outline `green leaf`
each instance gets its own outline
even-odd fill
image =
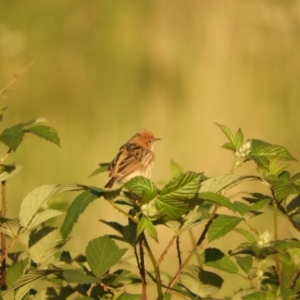
[[[0,295],[4,298],[6,294],[10,293],[12,291],[10,290],[14,290],[18,289],[14,299],[17,300],[21,300],[31,288],[32,288],[42,279],[50,275],[55,273],[59,273],[61,271],[55,270],[51,270],[48,269],[44,270],[39,270],[29,271],[28,273],[24,274],[20,277],[9,287],[7,291]]]
[[[145,229],[151,237],[157,242],[158,242],[157,237],[157,232],[155,227],[149,218],[143,215],[141,219],[139,221],[137,229],[137,236],[139,236]]]
[[[107,172],[108,170],[108,166],[109,168],[110,163],[100,163],[98,168],[94,171],[88,176],[90,177],[94,176],[100,173]]]
[[[34,228],[36,226],[45,222],[50,219],[58,216],[62,214],[63,213],[57,210],[49,209],[47,209],[43,211],[38,213],[33,217],[32,221],[27,228],[30,229]]]
[[[174,200],[176,199],[161,197],[160,196],[155,199],[155,207],[156,209],[159,214],[168,218],[168,220],[175,220],[177,219],[187,212],[189,209],[188,203],[180,201]]]
[[[210,267],[216,268],[225,272],[234,274],[238,273],[238,268],[234,262],[227,256],[217,248],[208,248],[203,252],[202,257],[204,264]]]
[[[28,228],[28,227],[34,218],[37,213],[50,197],[54,195],[58,190],[59,189],[59,185],[44,185],[37,188],[36,188],[27,195],[23,200],[21,204],[19,217],[21,226]]]
[[[219,124],[216,124],[222,131],[225,135],[229,141],[229,143],[224,144],[222,147],[229,150],[236,151],[235,142],[235,138],[230,130],[227,126]]]
[[[250,206],[244,203],[239,201],[235,201],[234,203],[233,201],[233,206],[236,211],[241,215],[243,216],[249,209]]]
[[[208,230],[208,241],[210,242],[221,237],[225,235],[236,227],[243,219],[238,217],[224,215],[220,215],[215,219],[211,225]]]
[[[12,151],[16,151],[17,147],[18,148],[22,141],[24,136],[23,128],[28,124],[26,123],[20,123],[4,130],[1,134],[0,137],[0,141],[10,148]]]
[[[61,228],[61,234],[64,240],[65,239],[66,239],[72,230],[72,229],[74,225],[77,221],[79,217],[79,216],[86,208],[89,204],[99,197],[100,197],[100,193],[98,193],[94,190],[88,189],[77,196],[70,206],[68,210],[64,221]]]
[[[225,191],[247,181],[254,180],[260,180],[260,177],[254,176],[243,176],[232,174],[228,174],[230,175],[223,175],[215,177],[212,177],[202,182],[201,185],[199,192],[212,192],[217,193],[223,191]]]
[[[276,145],[272,145],[266,142],[260,140],[254,139],[252,140],[251,141],[251,151],[250,156],[255,160],[260,158],[258,157],[265,157],[269,159],[272,158],[276,158],[283,161],[294,161],[298,160],[296,159],[290,154],[288,150],[281,146]]]
[[[241,298],[244,300],[268,300],[270,299],[270,300],[272,299],[268,298],[267,297],[265,292],[256,292],[249,294]]]
[[[39,231],[31,231],[29,244],[31,245],[29,251],[31,259],[38,265],[48,264],[54,261],[55,257],[54,255],[57,251],[59,249],[64,245],[62,238],[58,229],[49,227],[42,227]]]
[[[200,192],[199,194],[198,192],[198,197],[218,204],[227,208],[234,212],[235,212],[235,209],[230,200],[224,196],[223,195],[211,192]]]
[[[60,139],[57,132],[54,128],[48,126],[42,125],[37,125],[28,128],[28,126],[24,132],[28,132],[33,134],[44,139],[53,143],[57,145],[58,146],[60,146]]]
[[[124,187],[128,190],[136,194],[141,197],[142,195],[146,196],[147,200],[149,201],[153,199],[157,194],[157,189],[153,182],[146,178],[142,176],[136,176],[125,183]]]
[[[160,196],[159,195],[160,200],[164,199],[187,200],[193,198],[198,191],[199,190],[200,182],[202,175],[203,174],[199,173],[188,172],[184,174],[182,174],[172,179],[161,191]]]
[[[84,274],[82,269],[78,269],[74,270],[75,269],[66,269],[65,271],[64,269],[63,275],[67,283],[77,283],[83,285],[83,284],[87,284],[100,283],[101,280],[98,278]]]
[[[256,243],[256,241],[252,234],[248,231],[244,229],[240,228],[236,228],[233,230],[241,234],[252,243]]]
[[[0,164],[0,181],[5,181],[10,177],[11,177],[19,172],[22,168],[22,166],[17,166],[14,164],[4,165],[6,164]]]
[[[239,128],[237,132],[234,140],[234,144],[237,150],[238,149],[239,149],[242,145],[244,141],[244,137],[242,132],[240,128]]]
[[[247,275],[252,267],[253,261],[253,260],[252,256],[235,256],[235,258],[240,268],[241,268]]]
[[[192,227],[198,224],[202,221],[203,213],[198,211],[192,210],[188,212],[188,213],[184,218],[184,223],[181,229],[184,230],[190,229]],[[179,228],[180,223],[177,223],[176,230]],[[165,225],[169,226],[168,224]]]
[[[20,278],[23,273],[25,269],[28,264],[28,259],[24,259],[14,264],[7,270],[6,281],[8,287],[10,287],[16,280]]]
[[[2,232],[7,235],[13,238],[14,237],[18,234],[20,227],[19,219],[12,219],[0,218],[1,225],[0,228],[0,232]]]
[[[86,258],[89,265],[94,275],[99,276],[103,275],[107,271],[120,260],[127,250],[128,249],[119,249],[115,242],[108,236],[104,236],[90,241],[86,249]]]
[[[206,271],[202,269],[198,266],[192,265],[187,265],[181,273],[179,279],[180,285],[183,285],[187,289],[197,296],[206,298],[207,297],[220,289],[223,283],[223,279],[218,275],[214,273]]]
[[[249,209],[251,211],[257,211],[261,209],[265,206],[269,204],[271,200],[270,198],[266,199],[263,199],[258,201],[250,206]]]
[[[181,174],[183,174],[183,170],[180,165],[175,162],[176,161],[171,160],[170,169],[171,167],[171,173],[173,177],[178,176]]]

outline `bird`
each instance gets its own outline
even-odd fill
[[[105,186],[105,188],[112,188],[116,181],[121,182],[125,182],[134,177],[139,176],[143,176],[149,179],[151,175],[155,159],[155,154],[153,151],[154,143],[159,140],[162,140],[159,138],[155,138],[151,132],[145,129],[141,129],[128,141],[123,145],[119,148],[119,152],[111,162],[108,167],[109,175],[110,179]]]

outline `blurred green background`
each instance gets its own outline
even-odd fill
[[[8,105],[10,109],[4,114],[3,128],[41,116],[45,116],[58,131],[61,138],[62,149],[29,135],[17,152],[9,157],[8,162],[15,162],[24,166],[23,170],[8,183],[8,216],[15,216],[23,197],[36,186],[48,183],[79,183],[102,186],[108,181],[105,173],[88,180],[88,175],[96,168],[98,163],[110,161],[116,153],[120,145],[125,142],[140,128],[147,128],[163,140],[156,145],[157,160],[152,179],[158,184],[171,178],[169,167],[172,158],[186,170],[203,171],[210,177],[230,172],[232,155],[219,147],[226,141],[224,136],[214,123],[225,124],[234,131],[241,127],[247,138],[257,138],[287,147],[293,155],[299,158],[300,58],[300,1],[180,1],[176,0],[160,1],[57,1],[0,1],[0,88],[4,87],[16,74],[24,69],[31,61],[35,60],[31,68],[12,85],[1,101],[1,107]],[[78,252],[84,250],[89,239],[110,231],[105,226],[99,225],[98,218],[125,220],[103,201],[95,201],[87,210],[76,225],[70,245]],[[237,244],[227,238],[219,241],[227,251]],[[255,173],[255,168],[250,164],[237,173]],[[233,286],[225,287],[218,295],[223,295],[237,287],[236,281]],[[160,237],[163,247],[166,239],[163,235],[170,236],[171,232],[162,230]],[[188,236],[183,242],[189,250],[190,242]],[[7,149],[0,145],[2,156]],[[300,166],[296,163],[291,170],[296,170]]]

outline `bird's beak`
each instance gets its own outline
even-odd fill
[[[154,138],[154,141],[160,141],[162,139],[160,138]]]

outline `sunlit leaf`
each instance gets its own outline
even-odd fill
[[[43,227],[37,231],[32,231],[30,237],[30,244],[34,244],[30,247],[29,251],[31,259],[38,265],[47,264],[51,263],[55,259],[54,254],[62,247],[64,243],[62,238],[58,229],[54,228],[47,227]]]
[[[109,168],[110,163],[103,163],[99,164],[99,167],[91,173],[92,174],[88,176],[90,177],[94,176],[100,173],[107,172],[108,170],[108,166]]]
[[[65,271],[64,269],[63,275],[67,283],[73,283],[84,284],[88,284],[99,283],[101,280],[98,278],[84,274],[82,269],[75,269],[77,270],[71,269],[66,269]]]
[[[40,212],[35,215],[34,216],[31,222],[27,228],[30,229],[31,229],[40,224],[45,222],[50,219],[60,215],[63,213],[57,210],[51,209],[47,209],[45,210]]]
[[[204,264],[210,267],[216,268],[225,272],[234,274],[238,273],[238,268],[234,262],[227,256],[217,248],[206,248],[202,255],[202,257]]]
[[[253,261],[253,260],[252,256],[235,256],[235,258],[240,268],[241,268],[247,275],[252,267]]]
[[[20,228],[20,224],[19,219],[12,219],[0,218],[1,225],[0,228],[0,232],[2,232],[9,236],[13,238],[14,237],[17,235]]]
[[[77,196],[73,202],[71,204],[68,210],[65,218],[61,228],[61,234],[64,240],[65,239],[66,239],[71,232],[73,227],[77,221],[79,217],[80,214],[83,213],[87,206],[101,195],[97,193],[93,190],[89,189],[83,192]]]
[[[32,221],[34,217],[38,212],[41,207],[45,204],[48,199],[56,193],[59,188],[59,185],[44,185],[36,188],[27,195],[23,200],[21,204],[19,217],[20,221],[20,223],[23,227],[27,228]]]
[[[29,127],[28,126],[24,132],[28,132],[33,134],[44,139],[53,143],[57,145],[58,146],[60,146],[60,139],[58,135],[58,132],[52,127],[47,126],[43,125],[34,125],[36,126]]]
[[[155,206],[157,211],[160,215],[165,216],[170,220],[175,220],[177,219],[187,212],[189,209],[188,203],[170,198],[160,197],[160,196],[155,199]]]
[[[20,260],[20,261],[14,264],[7,270],[6,279],[7,286],[10,287],[16,280],[20,278],[23,273],[25,269],[28,264],[28,259],[23,259],[25,260]]]
[[[157,237],[157,232],[155,227],[149,218],[143,215],[141,219],[139,221],[137,229],[137,235],[140,235],[144,230],[157,242],[158,242]]]
[[[103,236],[96,239],[91,240],[88,245],[86,249],[86,258],[89,265],[92,271],[96,276],[100,276],[110,269],[114,265],[120,260],[127,250],[128,249],[120,249],[112,239],[107,236]]]
[[[147,198],[148,201],[153,199],[157,194],[157,189],[153,182],[146,178],[142,176],[136,176],[125,183],[124,187],[128,190],[140,196],[140,197],[144,194]]]
[[[255,243],[256,241],[256,240],[250,232],[244,229],[240,228],[236,228],[233,230],[241,234],[252,243]]]
[[[172,179],[161,191],[159,198],[161,199],[166,198],[180,200],[187,200],[193,198],[198,191],[199,190],[200,182],[202,175],[203,174],[199,173],[188,172],[184,174],[182,174]]]
[[[223,283],[223,279],[218,275],[214,273],[206,271],[202,269],[198,266],[192,265],[188,265],[181,273],[179,279],[180,284],[186,288],[194,294],[200,297],[204,297],[205,298],[209,296],[220,289]]]
[[[237,226],[243,219],[235,216],[220,215],[215,219],[211,225],[208,230],[208,241],[210,242],[221,237],[225,235]]]
[[[225,207],[229,209],[234,212],[235,212],[235,209],[230,200],[224,196],[223,195],[212,192],[200,192],[199,194],[198,192],[198,197],[215,203]]]
[[[229,143],[224,144],[222,147],[229,150],[236,151],[235,141],[235,137],[234,136],[228,127],[224,125],[218,124],[216,124],[222,131],[225,135],[229,141]]]

